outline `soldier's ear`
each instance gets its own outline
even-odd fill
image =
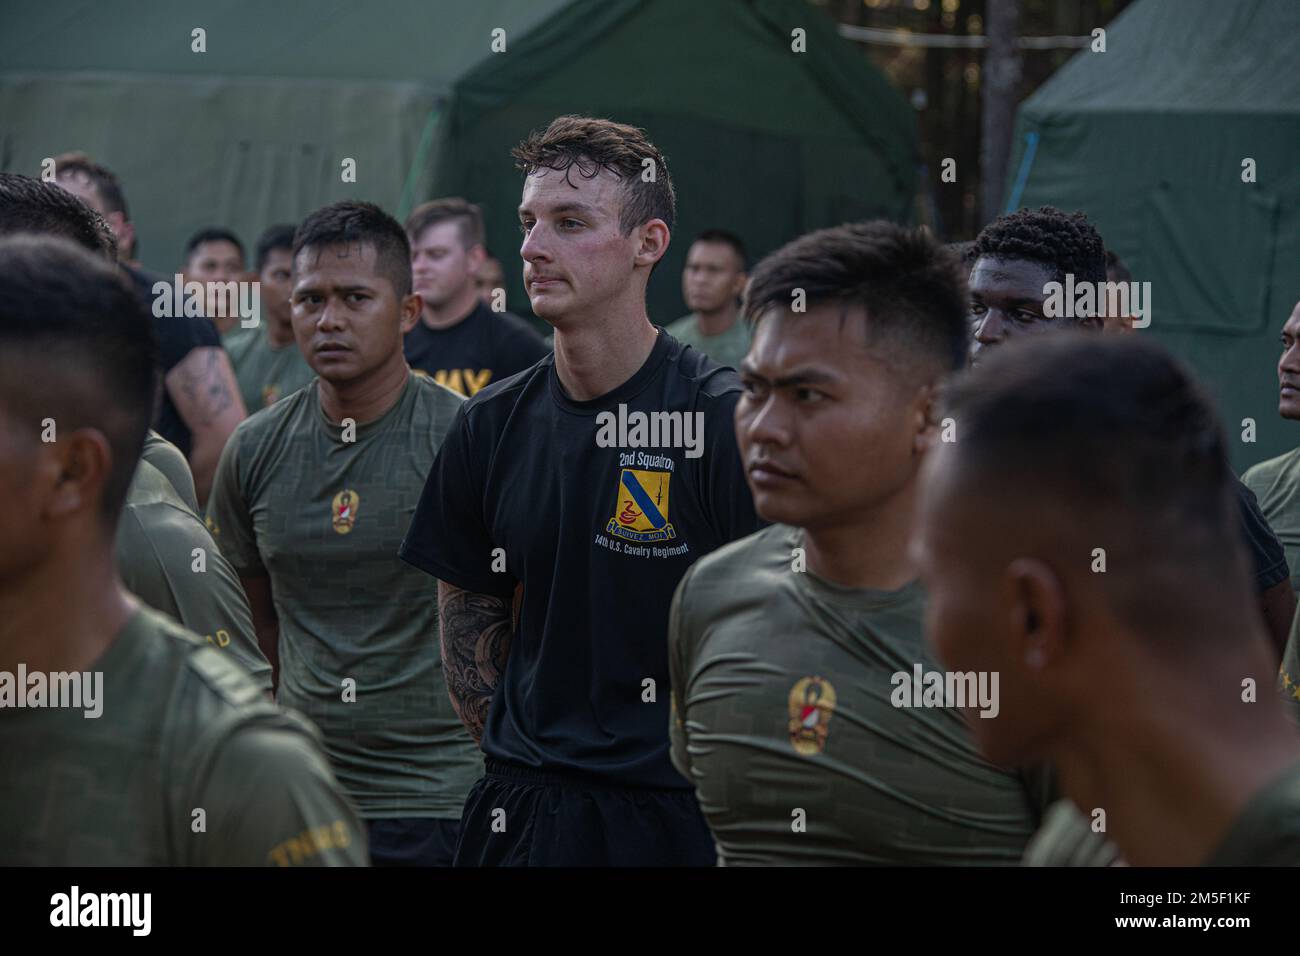
[[[401,299],[400,307],[400,327],[403,335],[409,332],[420,318],[423,308],[423,298],[418,292],[412,292]]]

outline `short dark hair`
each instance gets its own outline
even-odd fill
[[[89,180],[102,201],[105,208],[110,212],[120,212],[125,220],[129,221],[130,217],[126,200],[118,178],[106,167],[94,161],[88,154],[78,151],[69,151],[54,157],[56,179],[67,175],[79,173]]]
[[[1062,511],[1105,550],[1112,573],[1102,576],[1117,608],[1130,623],[1149,631],[1167,633],[1193,591],[1248,597],[1250,588],[1225,435],[1208,398],[1182,363],[1152,341],[1130,336],[1099,336],[1075,330],[1006,343],[974,370],[955,379],[946,392],[946,414],[954,420],[957,440],[951,447],[963,484],[996,475],[1005,487],[1017,489],[1017,507],[1040,506]],[[1087,550],[1071,559],[1087,566],[1093,555]]]
[[[623,236],[652,219],[662,219],[671,231],[675,224],[675,193],[665,157],[647,138],[644,130],[605,119],[568,115],[555,118],[544,131],[535,130],[511,152],[519,167],[527,176],[542,168],[564,172],[568,176],[574,167],[585,178],[595,178],[602,169],[612,172],[623,181],[623,198],[618,227]],[[652,160],[653,182],[642,179],[646,159]]]
[[[469,249],[476,245],[483,246],[485,242],[483,217],[479,207],[460,197],[447,197],[430,201],[416,207],[407,218],[405,228],[410,242],[415,243],[423,232],[435,224],[454,219],[458,224],[463,248]]]
[[[1111,281],[1111,275],[1115,276],[1113,281],[1128,283],[1132,281],[1132,273],[1113,250],[1107,249],[1105,255],[1107,274],[1107,281]]]
[[[269,227],[262,233],[257,242],[255,252],[255,267],[257,272],[261,272],[271,252],[282,249],[292,253],[296,226],[289,224],[277,224]]]
[[[389,279],[399,298],[409,295],[412,287],[409,240],[401,225],[379,207],[367,202],[344,200],[326,206],[312,213],[299,225],[294,238],[293,254],[295,263],[303,250],[309,247],[319,250],[333,245],[370,244],[375,248],[377,271]]]
[[[1067,215],[1053,206],[1043,206],[1036,210],[1024,209],[999,217],[984,227],[974,242],[969,254],[974,259],[983,256],[997,259],[1034,261],[1049,267],[1057,281],[1064,282],[1066,274],[1072,274],[1077,282],[1106,282],[1105,246],[1099,233],[1082,212]]]
[[[114,263],[117,259],[117,242],[111,228],[102,216],[73,194],[52,183],[44,182],[14,173],[0,172],[0,235],[27,233],[61,236]]]
[[[153,322],[127,279],[111,264],[57,236],[18,235],[0,238],[0,386],[7,401],[36,433],[43,418],[53,418],[60,433],[91,426],[105,434],[112,451],[112,462],[101,500],[101,516],[110,526],[117,520],[139,460],[158,396],[157,350]]]
[[[243,244],[234,233],[224,227],[210,226],[201,229],[192,235],[185,245],[185,256],[187,261],[199,246],[203,243],[225,241],[233,244],[237,247],[242,261],[246,259],[246,252]]]
[[[729,231],[721,229],[708,229],[701,232],[695,237],[694,242],[701,242],[725,244],[731,247],[741,261],[741,271],[746,271],[749,265],[747,252],[743,242],[737,235]]]
[[[743,310],[748,322],[755,323],[771,308],[789,309],[797,290],[803,290],[807,307],[827,302],[840,304],[843,316],[855,305],[865,309],[869,340],[883,336],[935,360],[946,372],[965,366],[970,332],[966,318],[967,290],[959,263],[924,230],[907,228],[881,219],[826,228],[801,236],[760,261],[752,272]]]

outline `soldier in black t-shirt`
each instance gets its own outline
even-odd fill
[[[488,386],[463,405],[438,455],[402,550],[403,558],[438,578],[444,670],[454,705],[486,754],[486,774],[467,799],[456,858],[459,865],[712,864],[714,846],[689,784],[669,762],[666,626],[673,591],[689,565],[702,555],[759,527],[736,446],[732,415],[740,392],[739,377],[649,323],[644,300],[648,275],[667,249],[675,202],[664,158],[639,130],[604,120],[562,117],[514,151],[526,175],[520,214],[526,282],[534,312],[555,328],[555,352],[524,372]],[[642,160],[655,164],[657,176],[645,183]]]
[[[431,376],[440,384],[471,398],[490,381],[505,378],[533,365],[549,351],[540,335],[523,319],[504,311],[504,288],[499,288],[485,301],[480,298],[477,277],[485,259],[482,216],[478,207],[456,197],[427,202],[413,210],[405,225],[411,243],[413,288],[425,302],[420,322],[405,336],[404,349],[408,364],[419,373]]]
[[[154,428],[189,458],[200,503],[205,501],[220,454],[231,432],[246,415],[230,361],[210,320],[186,315],[157,316],[153,311],[155,282],[173,283],[173,277],[161,277],[145,272],[133,260],[136,242],[124,195],[115,175],[83,153],[66,153],[55,158],[56,182],[105,218],[118,240],[120,262],[153,320],[164,387]]]

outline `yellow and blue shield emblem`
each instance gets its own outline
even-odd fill
[[[616,498],[615,513],[606,526],[606,532],[626,540],[641,542],[654,542],[672,540],[676,532],[668,519],[671,472],[628,469],[624,468],[620,473]]]

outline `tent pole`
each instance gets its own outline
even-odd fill
[[[1039,134],[1036,130],[1026,134],[1026,147],[1017,177],[1004,210],[1004,214],[1015,211],[1019,206],[1022,195],[1027,182],[1028,174],[1034,158],[1039,140]]]
[[[431,110],[424,126],[419,143],[405,182],[395,217],[399,222],[405,220],[414,203],[414,193],[419,173],[427,159],[433,143],[434,133],[440,114],[439,106],[435,105]]]

